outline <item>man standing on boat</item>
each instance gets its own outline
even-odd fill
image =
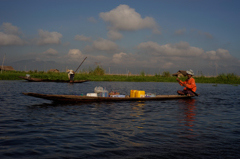
[[[75,73],[73,70],[67,70],[69,80],[71,81],[69,82],[73,82],[74,81],[74,77]]]
[[[179,90],[176,92],[180,95],[194,96],[195,94],[195,92],[197,88],[195,83],[195,79],[191,77],[195,74],[194,73],[193,70],[190,69],[189,71],[185,71],[187,72],[187,77],[189,77],[185,80],[187,81],[182,82],[180,79],[176,78],[176,79],[179,83],[180,85],[186,87],[182,90],[183,91]]]

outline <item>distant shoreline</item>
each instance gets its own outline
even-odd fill
[[[135,82],[177,82],[175,76],[170,76],[168,77],[160,75],[145,75],[143,74],[137,75],[117,74],[119,75],[113,74],[115,75],[111,74],[98,75],[86,73],[76,73],[74,79],[77,80],[81,80],[100,81],[104,81]],[[63,72],[56,73],[54,72],[30,72],[30,73],[18,71],[3,71],[0,75],[0,80],[23,80],[18,76],[26,76],[26,74],[28,74],[33,78],[47,79],[54,80],[68,80],[68,78],[67,73]],[[216,77],[205,77],[207,76],[194,77],[196,83],[202,83],[223,84],[240,84],[240,77],[232,73],[233,74],[222,74]],[[181,77],[180,80],[184,80],[187,78],[185,77]]]

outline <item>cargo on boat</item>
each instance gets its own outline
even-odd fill
[[[48,94],[30,93],[22,93],[25,95],[51,100],[57,102],[96,102],[102,102],[109,101],[113,102],[122,101],[145,101],[158,100],[177,99],[187,99],[191,98],[191,96],[181,95],[157,95],[154,97],[129,97],[128,95],[124,97],[124,96],[120,95],[122,96],[104,97],[89,96],[81,95],[52,95]]]
[[[70,83],[81,83],[89,81],[90,80],[76,80],[72,81],[68,80],[52,80],[46,79],[34,78],[26,76],[25,77],[23,76],[19,76],[19,78],[21,78],[30,82],[55,82]]]

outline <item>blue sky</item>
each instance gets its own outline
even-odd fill
[[[174,73],[180,70],[184,70],[193,69],[196,75],[200,71],[206,75],[215,75],[221,73],[233,73],[240,74],[239,68],[240,64],[240,47],[239,49],[240,22],[239,18],[240,12],[238,8],[240,4],[239,0],[144,0],[134,0],[128,1],[120,0],[116,1],[110,0],[26,0],[18,1],[0,0],[0,59],[6,54],[5,65],[11,65],[17,70],[45,70],[53,68],[63,71],[67,68],[75,69],[85,57],[88,57],[81,68],[84,69],[94,68],[99,63],[107,72],[116,73],[125,73],[129,71],[133,73],[139,73],[144,70],[147,73],[157,73],[167,71]]]

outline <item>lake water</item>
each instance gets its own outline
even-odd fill
[[[90,159],[101,158],[145,158],[240,158],[240,91],[239,86],[227,85],[197,84],[200,96],[189,99],[183,99],[156,101],[136,102],[102,102],[73,104],[55,103],[51,101],[23,95],[22,92],[31,92],[49,94],[68,94],[79,95],[89,93],[93,93],[96,86],[101,86],[110,91],[115,90],[123,94],[130,94],[131,89],[145,90],[147,93],[166,94],[176,94],[176,91],[184,88],[175,83],[145,82],[88,82],[80,84],[56,83],[47,83],[41,82],[33,83],[25,81],[0,81],[0,158],[86,158]]]

